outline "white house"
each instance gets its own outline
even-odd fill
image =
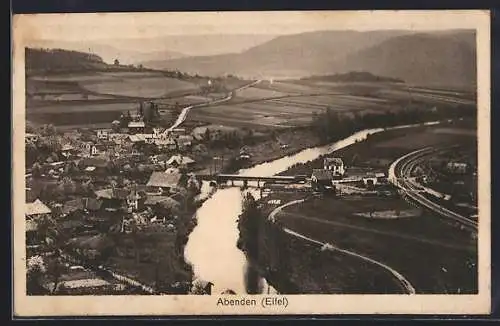
[[[109,136],[109,130],[105,129],[101,129],[97,130],[97,138],[103,140],[107,140]]]
[[[33,143],[37,141],[39,137],[38,136],[38,135],[30,133],[26,133],[25,135],[25,139],[26,143]]]
[[[324,170],[332,171],[333,174],[338,175],[344,175],[345,173],[345,168],[343,160],[340,158],[332,157],[334,158],[325,158],[324,161]]]

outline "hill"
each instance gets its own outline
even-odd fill
[[[400,35],[404,32],[396,31],[379,31],[367,33],[352,31],[321,31],[279,36],[262,44],[253,47],[240,53],[225,54],[210,56],[200,56],[168,60],[144,62],[144,66],[159,69],[178,69],[182,71],[207,75],[222,75],[230,73],[249,78],[254,78],[263,76],[277,78],[294,78],[306,76],[323,71],[322,67],[336,57],[344,56],[351,52],[356,51],[368,46],[373,45],[395,35]]]
[[[401,36],[390,39],[376,45],[353,54],[339,61],[339,69],[344,71],[355,70],[369,71],[374,74],[403,79],[412,84],[427,85],[447,85],[452,86],[475,85],[476,77],[476,53],[474,44],[475,34],[465,32],[446,35],[418,34]]]
[[[172,69],[205,75],[222,75],[231,73],[246,78],[300,78],[313,75],[343,73],[350,71],[364,71],[383,76],[405,80],[410,83],[428,85],[475,84],[476,69],[475,52],[475,32],[467,30],[415,33],[404,31],[372,31],[368,32],[348,31],[334,31],[312,32],[290,35],[280,36],[238,54],[192,57],[169,60],[143,62],[144,66],[156,69]]]
[[[61,49],[41,49],[25,48],[25,58],[26,74],[42,72],[61,72],[105,69],[109,66],[105,63],[104,63],[101,57],[97,55],[83,52],[63,50]]]
[[[131,39],[129,40],[110,40],[105,42],[97,41],[89,41],[82,45],[82,42],[66,41],[44,40],[35,41],[30,44],[30,47],[43,48],[57,48],[72,51],[97,53],[102,58],[105,63],[111,64],[116,59],[125,64],[135,64],[143,61],[156,60],[160,59],[165,60],[180,58],[187,56],[183,53],[168,50],[162,43],[157,40],[154,44],[152,40],[137,40]]]

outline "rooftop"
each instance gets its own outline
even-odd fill
[[[158,187],[175,187],[178,185],[181,178],[181,174],[177,173],[154,172],[153,172],[147,184],[147,186]]]
[[[26,203],[26,215],[29,216],[43,214],[49,214],[51,213],[51,209],[38,199],[37,199],[32,203]]]
[[[145,127],[145,123],[142,121],[131,121],[130,123],[129,121],[128,128],[143,128]]]
[[[97,198],[108,199],[126,199],[130,193],[130,190],[121,188],[106,188],[108,189],[104,189],[96,191],[95,190],[95,194]]]
[[[178,164],[188,164],[195,163],[195,161],[191,158],[186,156],[178,155],[173,155],[166,163],[170,165],[171,164],[175,162]]]
[[[159,204],[166,208],[174,208],[180,206],[180,203],[174,199],[170,197],[166,196],[161,196],[149,195],[144,203],[146,205],[154,205]]]

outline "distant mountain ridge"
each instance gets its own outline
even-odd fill
[[[335,74],[353,71],[364,71],[391,78],[402,79],[409,83],[428,85],[472,86],[476,84],[476,50],[474,30],[452,30],[448,31],[428,31],[419,33],[407,31],[372,31],[368,32],[350,31],[325,31],[279,36],[269,41],[251,48],[241,53],[193,57],[143,62],[144,66],[156,69],[178,70],[190,73],[196,73],[204,75],[216,75],[233,74],[246,78],[299,78],[315,75]]]

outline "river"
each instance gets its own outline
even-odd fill
[[[219,294],[225,290],[230,289],[239,294],[247,292],[246,280],[255,273],[249,265],[245,255],[236,245],[239,235],[237,220],[242,208],[243,192],[239,186],[227,187],[220,189],[210,189],[208,183],[204,182],[201,196],[208,197],[196,213],[197,225],[189,237],[184,253],[186,261],[192,265],[195,277],[213,283],[212,294]],[[238,174],[249,176],[272,176],[284,171],[297,163],[305,163],[355,143],[366,139],[368,135],[388,130],[412,127],[422,124],[415,124],[385,128],[369,129],[357,132],[348,137],[328,145],[309,148],[292,155],[269,162],[256,165],[250,168],[239,170]],[[274,289],[267,284],[265,280],[259,277],[259,284],[260,292],[276,293]],[[259,192],[251,188],[245,191],[251,191],[255,198],[259,198]],[[429,122],[425,125],[436,124],[440,122]]]

